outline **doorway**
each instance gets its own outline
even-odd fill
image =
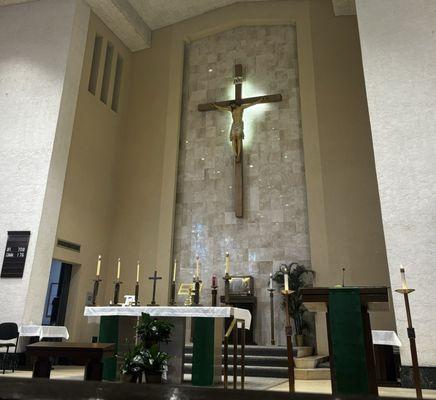
[[[43,325],[62,326],[65,324],[65,320],[72,269],[72,265],[70,264],[64,263],[58,260],[53,260],[51,267],[49,280],[42,323]]]

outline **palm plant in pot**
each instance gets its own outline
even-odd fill
[[[162,374],[167,364],[169,357],[167,353],[160,351],[158,345],[156,344],[150,348],[144,351],[143,357],[144,363],[144,369],[146,381],[148,383],[162,383]]]
[[[302,296],[300,290],[301,289],[312,285],[312,280],[314,272],[306,267],[295,262],[288,264],[283,264],[278,268],[280,269],[273,274],[273,280],[281,285],[284,285],[284,275],[288,274],[289,289],[295,293],[287,297],[289,308],[289,313],[294,322],[295,328],[295,337],[297,346],[304,346],[304,334],[308,326],[307,322],[304,317],[308,310],[303,306]]]

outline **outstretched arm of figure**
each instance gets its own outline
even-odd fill
[[[215,103],[213,103],[213,105],[217,110],[222,111],[231,111],[231,108],[227,106],[227,107],[220,106]]]
[[[247,103],[242,105],[242,108],[245,109],[260,103],[265,99],[262,97],[259,98],[259,99],[252,103]]]

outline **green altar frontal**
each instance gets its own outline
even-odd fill
[[[209,386],[221,382],[221,372],[222,344],[224,324],[224,318],[193,317],[192,324],[194,328],[193,341],[192,384],[196,386]],[[100,316],[99,343],[115,343],[115,354],[121,356],[130,349],[128,342],[132,343],[135,334],[134,329],[137,322],[137,316]],[[185,318],[157,317],[161,319],[165,319],[174,324],[171,340],[168,344],[162,343],[161,349],[169,353],[171,357],[168,366],[168,383],[181,384],[183,380],[183,365],[185,338]],[[109,381],[115,381],[119,379],[122,358],[114,356],[105,359],[103,363],[103,379]]]
[[[220,382],[221,378],[221,360],[222,350],[223,328],[223,324],[221,319],[207,318],[194,318],[193,321],[194,332],[193,337],[193,350],[192,373],[192,384],[196,386],[209,386]]]
[[[100,343],[115,343],[115,355],[121,355],[128,351],[128,347],[127,340],[132,341],[134,329],[137,319],[136,317],[104,316],[100,317],[99,340]],[[121,360],[115,356],[107,358],[103,360],[103,380],[114,381],[119,379],[120,364],[122,360]]]

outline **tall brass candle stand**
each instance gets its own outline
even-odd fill
[[[294,361],[293,356],[292,333],[292,329],[289,312],[289,297],[295,292],[291,290],[282,290],[281,293],[282,293],[285,305],[285,319],[286,323],[285,328],[286,334],[287,348],[288,370],[289,391],[292,393],[295,392],[295,380]]]
[[[415,291],[415,289],[411,289],[407,287],[405,276],[405,272],[404,268],[401,268],[400,271],[402,279],[402,288],[394,290],[398,293],[403,294],[405,305],[408,324],[407,330],[410,346],[411,355],[413,372],[413,377],[416,391],[416,395],[418,399],[422,399],[422,392],[418,360],[416,344],[415,337],[416,339],[415,331],[412,325],[412,321],[409,300],[409,294]]]
[[[271,287],[270,287],[266,290],[268,290],[270,298],[270,312],[271,336],[271,345],[275,345],[275,336],[274,317],[274,293],[275,289]]]

